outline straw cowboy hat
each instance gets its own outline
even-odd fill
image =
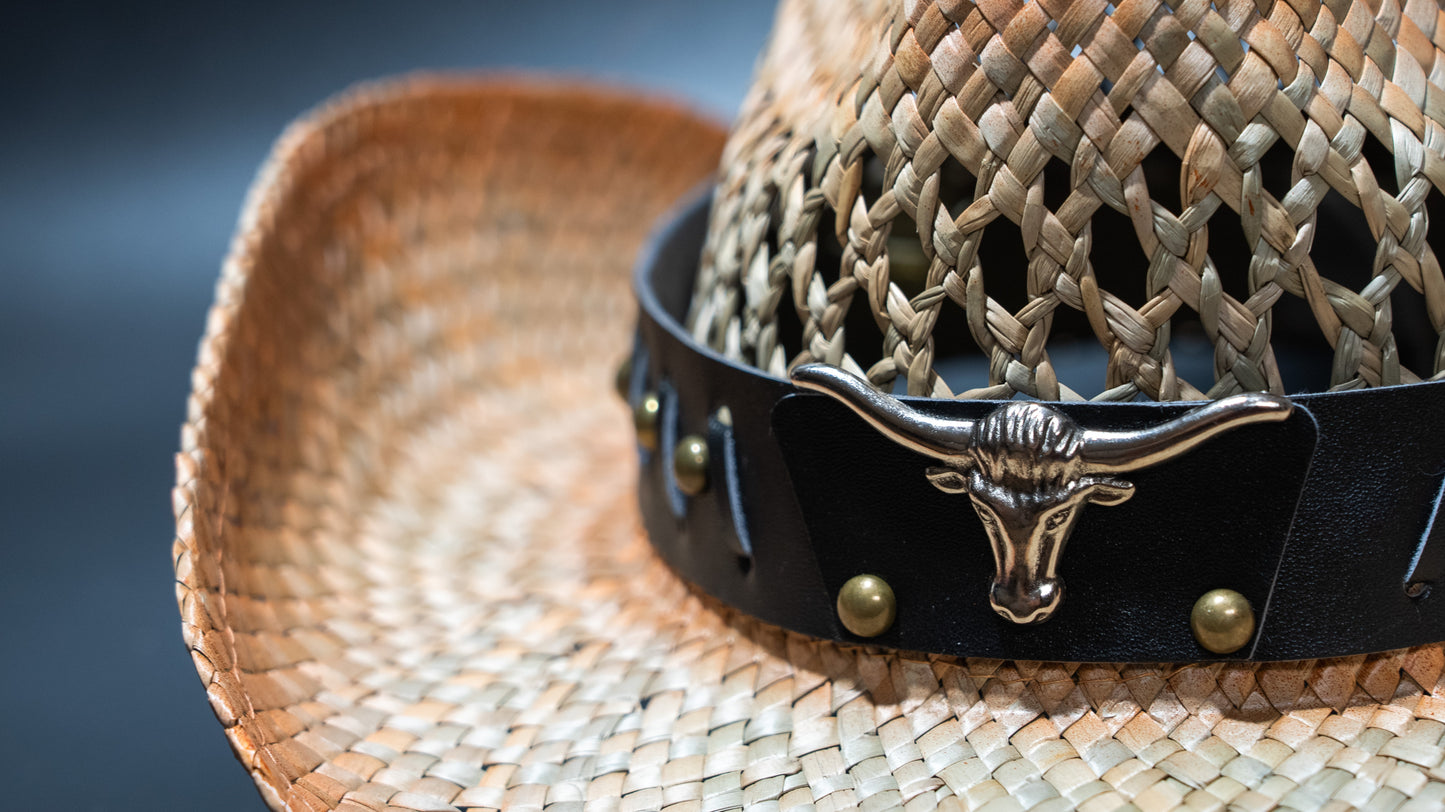
[[[199,354],[178,464],[174,558],[184,637],[225,734],[269,806],[294,810],[609,809],[1436,809],[1445,807],[1445,595],[1431,588],[1444,569],[1445,282],[1426,232],[1445,182],[1444,11],[1429,2],[1215,2],[785,0],[744,112],[730,134],[676,107],[599,90],[515,81],[419,80],[361,88],[311,115],[284,135],[248,201]]]

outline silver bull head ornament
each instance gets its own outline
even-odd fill
[[[1056,566],[1084,504],[1118,505],[1132,497],[1134,485],[1116,476],[1165,462],[1222,433],[1245,424],[1282,421],[1292,413],[1294,403],[1283,397],[1260,393],[1246,393],[1217,400],[1157,426],[1141,430],[1117,432],[1085,430],[1060,411],[1040,402],[1009,401],[980,420],[941,419],[918,411],[837,367],[813,363],[794,369],[792,379],[797,386],[826,394],[844,403],[891,441],[943,463],[925,471],[930,482],[943,492],[968,495],[990,541],[996,567],[989,600],[996,613],[1018,624],[1046,621],[1060,605],[1064,590]]]

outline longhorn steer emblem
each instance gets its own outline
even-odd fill
[[[798,387],[823,393],[844,403],[891,441],[943,463],[925,471],[929,482],[946,493],[967,493],[990,541],[996,567],[989,602],[996,612],[1019,625],[1045,621],[1060,605],[1064,589],[1056,570],[1063,548],[1085,504],[1118,505],[1132,497],[1134,485],[1116,475],[1156,465],[1184,453],[1215,436],[1242,425],[1285,420],[1294,406],[1287,398],[1261,393],[1246,393],[1217,400],[1150,429],[1118,432],[1085,430],[1060,411],[1038,402],[1008,402],[980,420],[943,419],[926,415],[836,367],[813,363],[794,369],[792,379]]]

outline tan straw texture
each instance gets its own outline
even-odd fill
[[[676,110],[573,90],[416,82],[360,92],[290,131],[257,185],[220,284],[197,369],[178,467],[174,556],[185,639],[226,736],[274,809],[414,810],[1033,809],[1437,809],[1445,798],[1445,660],[1439,647],[1320,663],[1138,667],[928,659],[825,644],[736,616],[695,595],[652,555],[636,517],[634,448],[626,410],[611,392],[612,369],[627,345],[632,317],[627,270],[653,217],[716,164],[720,132]]]
[[[895,0],[785,0],[774,40],[724,160],[725,176],[690,321],[696,336],[734,358],[781,375],[789,364],[819,359],[844,366],[881,387],[934,397],[1156,399],[1220,397],[1244,390],[1297,391],[1276,360],[1281,308],[1307,320],[1295,339],[1319,344],[1331,389],[1406,383],[1439,376],[1445,368],[1445,280],[1427,237],[1427,200],[1445,185],[1445,13],[1431,0],[1181,0]],[[1062,385],[1050,356],[1063,333],[1090,339],[1107,357],[1107,374],[1087,393]],[[1170,353],[1182,333],[1213,349],[1213,379],[1185,380]],[[1320,230],[1343,226],[1359,235],[1363,260],[1312,253]],[[987,379],[945,381],[935,365],[941,358],[971,354],[987,361]],[[1394,309],[1418,310],[1422,333],[1401,337]]]

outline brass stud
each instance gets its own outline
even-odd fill
[[[633,360],[629,355],[619,366],[615,374],[614,385],[619,396],[625,401],[628,399],[633,368]]]
[[[1230,654],[1242,648],[1252,639],[1255,628],[1255,617],[1248,600],[1239,592],[1229,589],[1216,589],[1207,592],[1196,601],[1190,616],[1191,628],[1196,639],[1202,647],[1216,654]]]
[[[690,496],[695,496],[707,489],[707,472],[709,461],[708,447],[705,439],[696,435],[688,435],[680,440],[675,449],[673,457],[674,477],[680,491]]]
[[[875,637],[890,629],[896,617],[896,600],[893,590],[882,578],[868,574],[861,574],[849,579],[838,593],[837,610],[840,620],[848,631],[860,637]]]
[[[661,406],[659,396],[654,392],[647,392],[643,396],[634,408],[633,418],[638,444],[647,449],[656,451],[658,445],[658,428],[660,420]]]

